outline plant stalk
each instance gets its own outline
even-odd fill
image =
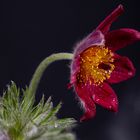
[[[35,96],[36,92],[37,89],[41,79],[44,72],[50,64],[56,61],[61,60],[71,60],[73,58],[73,54],[71,53],[55,53],[57,54],[53,54],[44,59],[39,65],[35,71],[32,78],[30,83],[29,86],[29,99]]]

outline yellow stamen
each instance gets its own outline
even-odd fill
[[[80,63],[80,71],[77,76],[77,80],[81,83],[85,83],[85,85],[88,81],[90,85],[91,84],[94,83],[95,85],[99,85],[103,83],[105,81],[103,80],[109,79],[111,74],[115,67],[113,64],[114,59],[113,58],[113,54],[110,49],[103,47],[105,46],[94,46],[92,47],[91,47],[86,50],[81,54],[80,55],[81,60]]]

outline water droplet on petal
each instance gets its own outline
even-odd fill
[[[130,76],[134,74],[132,72],[128,72],[128,76],[129,74]]]
[[[112,106],[109,106],[109,109],[112,109]]]
[[[116,101],[115,98],[111,101],[115,102]]]
[[[100,99],[96,99],[97,102],[101,100]]]

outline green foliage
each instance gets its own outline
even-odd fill
[[[4,93],[3,97],[1,97],[0,102],[0,138],[2,133],[5,136],[7,140],[74,140],[75,136],[70,132],[70,128],[75,124],[75,120],[71,118],[59,119],[55,116],[61,107],[61,103],[59,104],[55,107],[53,107],[53,104],[50,97],[45,103],[44,95],[43,94],[42,98],[39,103],[35,106],[34,105],[34,97],[30,98],[29,97],[29,91],[28,87],[24,90],[21,92],[14,82],[12,82]]]

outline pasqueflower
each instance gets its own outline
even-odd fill
[[[127,28],[123,28],[112,31],[109,31],[111,24],[122,14],[124,10],[122,5],[119,5],[114,11],[101,22],[97,28],[79,43],[76,46],[74,53],[74,57],[71,66],[71,72],[70,85],[74,86],[74,88],[82,105],[85,112],[81,120],[81,121],[89,119],[95,116],[96,112],[96,108],[95,103],[100,105],[105,108],[112,111],[117,112],[118,108],[118,101],[117,97],[115,93],[109,84],[118,83],[134,76],[135,74],[135,69],[131,61],[127,57],[118,55],[115,51],[124,47],[140,39],[140,32],[133,29]]]

